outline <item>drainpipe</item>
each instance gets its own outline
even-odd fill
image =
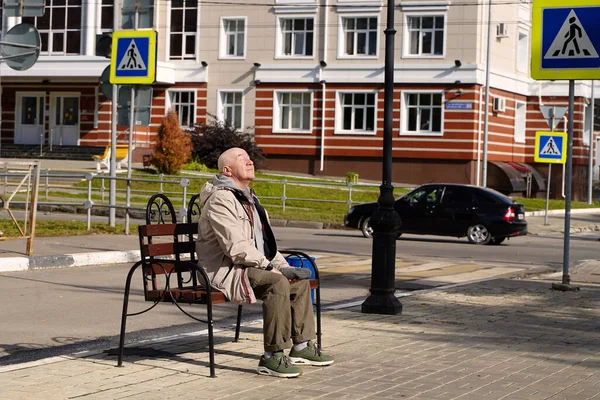
[[[481,122],[483,103],[483,88],[484,87],[480,86],[479,91],[479,100],[478,123],[478,128],[477,149],[477,153],[476,176],[476,185],[480,186],[481,164],[481,142],[482,136],[481,138],[482,131],[481,133],[481,128],[482,120]]]
[[[323,80],[321,80],[322,84],[321,94],[322,98],[321,105],[321,141],[320,145],[321,149],[320,160],[320,171],[323,172],[324,168],[324,163],[325,141],[325,116],[326,94],[326,82]]]
[[[486,85],[485,96],[484,129],[483,147],[482,178],[482,187],[487,187],[487,169],[489,125],[489,106],[490,84],[490,71],[491,49],[492,1],[489,0],[488,8],[487,39],[486,69],[485,83]]]
[[[321,139],[320,148],[321,152],[320,157],[320,171],[323,172],[324,170],[325,137],[325,116],[326,94],[326,83],[323,77],[323,70],[324,66],[320,65],[319,75],[320,81],[322,85],[321,94],[322,98],[321,107]],[[327,39],[328,33],[327,29],[328,19],[328,13],[329,9],[328,0],[325,0],[324,3],[323,23],[321,24],[323,27],[323,40],[322,61],[326,64],[327,56]]]

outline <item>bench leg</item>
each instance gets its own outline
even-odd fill
[[[237,321],[236,326],[236,330],[234,340],[234,342],[238,342],[239,338],[240,329],[242,312],[242,307],[244,307],[240,304],[238,307]]]
[[[122,316],[120,335],[118,355],[118,361],[117,366],[120,367],[122,366],[124,347],[125,336],[126,326],[126,322],[128,305],[128,301],[130,292],[131,280],[134,272],[140,264],[142,263],[138,262],[131,268],[128,274],[125,287],[124,296]]]
[[[210,378],[216,378],[215,371],[214,348],[213,323],[212,308],[212,303],[210,290],[208,294],[207,309],[207,315],[209,343],[209,358]]]

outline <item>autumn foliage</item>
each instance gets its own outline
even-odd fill
[[[179,172],[185,164],[191,157],[192,149],[191,140],[189,134],[183,131],[180,126],[178,116],[174,110],[170,110],[160,125],[154,147],[154,154],[152,160],[152,165],[157,169],[159,173],[170,174],[175,174]]]

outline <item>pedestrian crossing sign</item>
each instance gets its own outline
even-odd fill
[[[597,22],[600,18],[600,0],[533,0],[532,28],[531,67],[531,77],[540,80],[591,80],[600,79],[600,31],[597,27]]]
[[[535,162],[564,164],[566,162],[567,144],[567,133],[561,132],[543,132],[536,132],[535,143],[535,149],[534,158]]]
[[[156,70],[156,44],[157,32],[153,30],[124,30],[113,33],[110,79],[110,84],[151,84],[155,82]]]

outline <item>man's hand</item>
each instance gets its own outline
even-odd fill
[[[281,275],[282,274],[281,271],[275,268],[274,267],[271,271],[271,272],[276,273]]]

